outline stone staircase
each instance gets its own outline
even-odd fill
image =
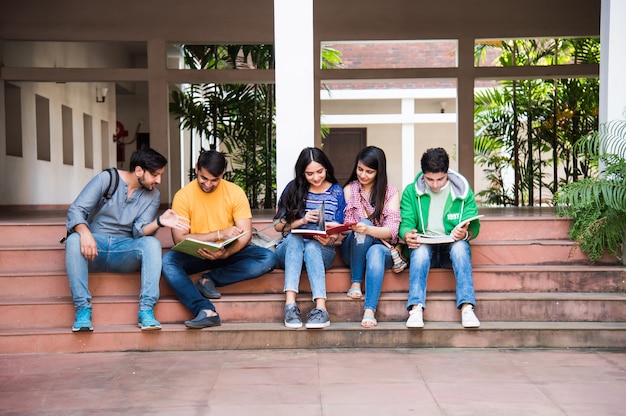
[[[379,325],[372,329],[360,328],[363,302],[349,299],[345,295],[350,283],[349,271],[338,258],[327,275],[328,307],[332,324],[324,330],[290,329],[283,326],[283,271],[276,270],[260,278],[221,288],[222,298],[214,301],[223,321],[223,326],[201,330],[187,330],[181,322],[192,316],[176,299],[167,283],[161,280],[161,298],[154,312],[163,325],[162,331],[142,332],[136,326],[139,273],[123,274],[98,273],[90,275],[90,289],[93,295],[94,333],[71,333],[74,314],[64,263],[64,246],[58,242],[64,234],[64,217],[0,220],[0,353],[127,351],[155,351],[286,348],[475,347],[623,348],[626,344],[626,268],[613,258],[607,257],[592,265],[575,244],[567,238],[568,220],[544,213],[537,215],[516,211],[516,215],[484,209],[480,236],[472,242],[477,305],[476,311],[482,323],[479,330],[461,329],[459,312],[454,303],[454,277],[451,270],[433,269],[429,277],[425,329],[405,328],[408,272],[386,274],[377,314]],[[312,306],[307,278],[302,276],[299,303],[305,316]],[[169,230],[161,230],[159,236],[166,251],[172,244]],[[260,228],[270,221],[268,217],[255,217],[255,227]]]

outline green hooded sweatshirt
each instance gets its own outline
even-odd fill
[[[401,221],[398,234],[402,238],[412,230],[417,230],[418,233],[425,234],[428,222],[429,209],[431,200],[430,195],[426,192],[427,186],[423,176],[423,172],[419,172],[414,183],[407,185],[403,192],[401,202]],[[454,227],[466,219],[478,215],[478,209],[474,198],[474,194],[467,181],[462,175],[450,169],[447,172],[450,185],[450,193],[442,214],[444,227],[447,234],[451,233]],[[475,238],[479,234],[480,224],[479,220],[475,220],[470,223],[468,230],[471,234],[471,238]]]

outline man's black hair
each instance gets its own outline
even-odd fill
[[[447,173],[449,168],[449,157],[445,149],[438,147],[440,148],[433,148],[429,149],[422,155],[421,162],[421,169],[423,173]]]
[[[143,149],[139,149],[132,153],[130,160],[130,171],[134,171],[137,166],[141,167],[145,171],[155,174],[157,170],[161,169],[167,165],[167,159],[162,155],[153,149],[151,148],[145,148]]]
[[[227,161],[225,155],[221,152],[213,150],[208,150],[201,153],[198,159],[197,165],[198,169],[203,168],[216,178],[225,172],[227,165]]]

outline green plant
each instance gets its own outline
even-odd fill
[[[510,205],[519,206],[551,203],[552,196],[563,185],[588,175],[588,163],[573,150],[573,145],[581,136],[586,136],[597,129],[599,82],[597,78],[580,79],[538,79],[504,80],[495,88],[475,92],[475,163],[483,167],[489,188],[476,193],[484,204],[505,206]],[[477,64],[485,55],[486,50],[494,48],[500,53],[495,64],[499,66],[540,65],[554,65],[599,62],[599,39],[575,39],[490,41],[475,45]]]
[[[275,126],[274,119],[275,97],[273,84],[193,84],[181,91],[171,92],[170,112],[178,117],[183,128],[193,131],[202,138],[201,148],[217,149],[218,144],[224,147],[230,157],[231,169],[227,171],[225,178],[233,181],[243,188],[252,208],[274,208],[276,199],[275,182]],[[181,49],[187,67],[197,69],[231,69],[244,70],[273,68],[273,45],[182,45]],[[194,166],[197,155],[189,154],[190,165]],[[195,176],[191,168],[190,181]]]
[[[561,216],[570,217],[572,221],[569,232],[570,237],[576,241],[592,262],[599,260],[607,251],[626,263],[624,256],[624,244],[626,240],[626,158],[626,120],[614,120],[600,126],[596,133],[580,139],[575,145],[579,155],[585,155],[596,174],[563,186],[555,198],[557,213]]]

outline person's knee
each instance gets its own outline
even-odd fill
[[[78,233],[74,232],[68,235],[65,241],[65,246],[67,251],[72,251],[76,249],[77,247],[80,251],[80,236]]]
[[[176,267],[176,263],[174,259],[174,252],[170,251],[169,251],[162,256],[162,269],[165,275],[165,273],[166,273],[174,267]]]
[[[412,264],[430,263],[430,258],[429,251],[424,247],[421,246],[417,248],[412,250],[411,251],[410,256],[410,260]]]
[[[145,236],[139,239],[141,248],[151,254],[157,253],[161,255],[162,248],[161,243],[156,237],[150,236]]]
[[[464,241],[459,241],[451,245],[450,250],[450,257],[459,260],[470,259],[471,254],[468,243]]]
[[[305,244],[304,247],[304,252],[305,254],[320,253],[321,251],[321,244]]]
[[[384,257],[389,251],[389,249],[385,246],[381,244],[375,244],[368,249],[368,256],[376,257],[380,257],[380,256]]]
[[[278,260],[276,254],[273,252],[269,250],[265,250],[261,258],[261,262],[264,266],[264,267],[268,272],[273,270],[277,265]]]

